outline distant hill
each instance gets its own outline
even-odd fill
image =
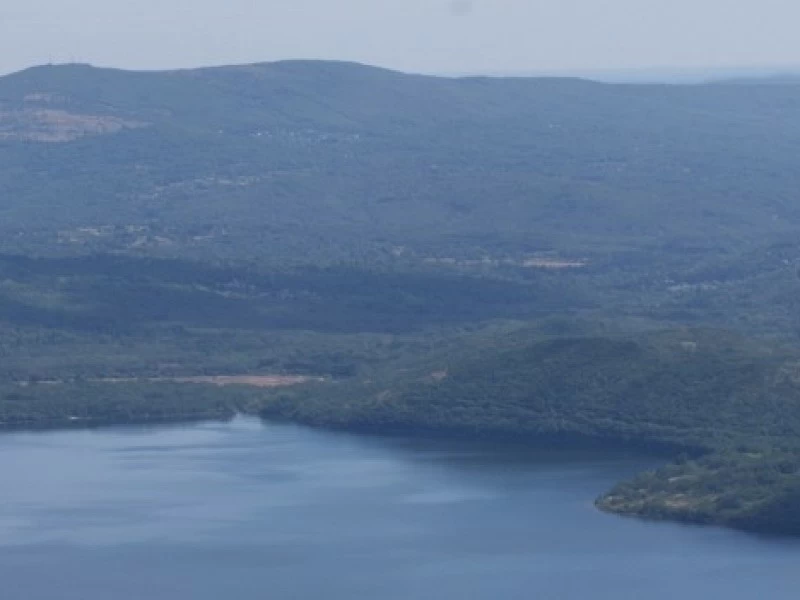
[[[796,85],[800,84],[800,73],[792,72],[787,73],[769,74],[741,77],[720,79],[720,83],[744,85]]]
[[[757,82],[761,79],[766,79],[784,75],[800,74],[800,66],[791,67],[764,66],[760,67],[661,67],[645,68],[599,69],[545,71],[501,71],[477,73],[460,73],[459,76],[478,75],[488,75],[498,77],[541,77],[545,76],[574,77],[600,82],[623,84],[704,84],[734,80]]]
[[[401,251],[414,256],[470,258],[547,251],[586,253],[690,246],[715,249],[792,237],[800,224],[800,209],[795,201],[800,175],[794,162],[800,145],[800,88],[756,82],[733,86],[608,85],[576,79],[540,78],[439,78],[405,74],[349,63],[293,61],[168,72],[129,72],[76,65],[35,67],[0,79],[0,250],[46,253],[105,251],[302,261],[370,259]]]

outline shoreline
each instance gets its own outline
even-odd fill
[[[230,422],[239,414],[269,423],[298,425],[314,429],[352,435],[389,439],[405,438],[438,441],[458,441],[468,443],[494,443],[528,449],[566,450],[609,450],[632,451],[663,460],[665,468],[674,466],[678,456],[693,452],[695,457],[701,459],[714,453],[710,448],[702,449],[681,444],[587,435],[573,432],[551,434],[492,431],[488,430],[467,430],[459,427],[445,428],[402,426],[380,427],[364,425],[307,423],[302,420],[272,415],[262,407],[248,410],[231,408],[178,413],[172,415],[144,416],[131,418],[73,417],[0,423],[0,433],[47,432],[146,425],[173,425],[203,422]],[[685,507],[681,511],[653,494],[634,501],[616,489],[629,483],[624,481],[595,498],[589,499],[595,510],[620,517],[657,522],[669,522],[701,526],[721,527],[754,534],[797,539],[800,535],[800,530],[784,529],[772,522],[762,522],[755,518],[731,519],[718,515],[697,512]],[[634,477],[657,473],[648,471]],[[640,487],[637,491],[647,493],[646,489]]]

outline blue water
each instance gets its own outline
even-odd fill
[[[360,437],[242,419],[233,422],[0,435],[0,597],[4,600],[61,600],[438,599],[715,599],[796,599],[800,583],[800,542],[763,538],[719,529],[648,523],[601,514],[592,507],[593,498],[618,480],[654,464],[652,458],[607,451],[566,452],[501,448],[492,445]]]

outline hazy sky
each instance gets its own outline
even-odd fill
[[[352,60],[410,71],[434,73],[556,71],[660,67],[800,66],[800,0],[0,0],[0,74],[45,62],[87,62],[98,65],[148,69],[279,60],[286,58],[318,58]]]

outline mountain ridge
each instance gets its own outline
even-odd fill
[[[751,242],[796,230],[800,216],[790,200],[799,182],[791,158],[800,145],[800,100],[794,86],[664,86],[598,83],[577,79],[449,78],[405,74],[352,63],[298,61],[163,72],[130,72],[77,65],[40,67],[0,79],[0,191],[6,199],[1,227],[11,252],[54,243],[59,231],[110,226],[149,226],[158,214],[158,237],[173,240],[170,246],[148,246],[152,252],[193,252],[193,248],[178,244],[171,230],[203,229],[218,222],[235,236],[207,252],[250,257],[259,245],[252,223],[270,223],[284,231],[303,229],[303,237],[329,238],[344,247],[360,232],[373,253],[385,254],[402,245],[447,257],[453,250],[442,238],[479,239],[516,253],[524,252],[517,239],[526,236],[553,250],[582,252],[586,249],[700,243],[723,247],[737,239]],[[258,252],[265,258],[274,245]],[[285,243],[303,244],[297,236]],[[340,257],[353,259],[349,249]]]

